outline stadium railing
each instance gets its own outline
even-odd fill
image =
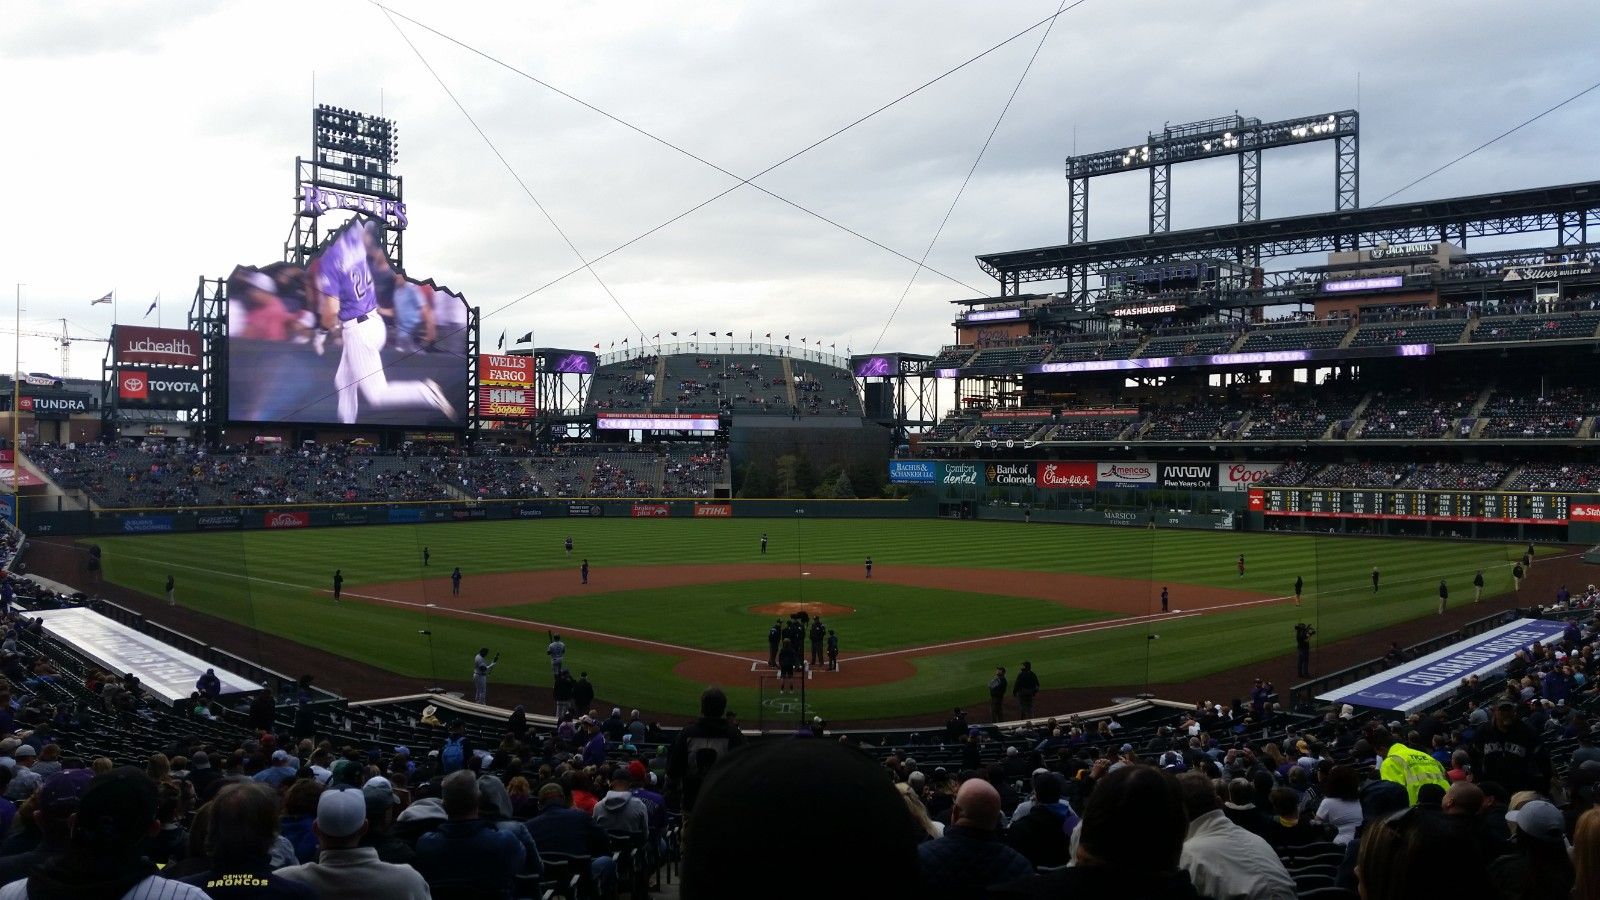
[[[1290,710],[1305,710],[1315,706],[1317,694],[1361,680],[1390,668],[1390,664],[1380,657],[1289,687]],[[1469,637],[1482,633],[1521,616],[1525,611],[1515,609],[1500,612],[1465,624],[1454,631],[1445,633],[1404,648],[1408,658],[1415,658],[1438,650]]]

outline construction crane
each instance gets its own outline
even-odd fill
[[[58,342],[60,353],[60,378],[70,378],[70,347],[73,342],[84,342],[107,343],[106,338],[72,336],[69,332],[68,322],[64,317],[61,321],[61,330],[59,334],[44,332],[0,328],[0,334],[16,334],[22,336],[48,338]],[[20,371],[20,359],[17,365]]]

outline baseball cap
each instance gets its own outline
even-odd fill
[[[401,801],[393,789],[392,783],[386,777],[376,776],[367,781],[362,788],[364,799],[369,805],[375,802],[379,804],[398,805]]]
[[[1125,743],[1120,747],[1119,752],[1124,753],[1133,752],[1135,748],[1131,743]]]
[[[257,271],[247,271],[241,276],[241,280],[248,284],[248,285],[257,289],[270,292],[275,290],[275,286],[271,278],[264,273]]]
[[[317,828],[324,834],[336,838],[347,837],[358,832],[366,821],[367,811],[364,791],[336,788],[325,791],[319,798],[316,819]]]
[[[285,751],[280,749],[274,751],[271,756],[272,763],[280,764],[290,762],[290,755]]]
[[[1561,812],[1553,804],[1543,800],[1533,800],[1526,803],[1519,809],[1508,811],[1505,817],[1507,822],[1516,825],[1520,831],[1537,840],[1552,843],[1564,842],[1564,820]]]
[[[330,770],[330,776],[328,783],[330,787],[338,786],[359,787],[361,783],[358,781],[361,771],[361,765],[351,760],[341,759],[334,763]]]
[[[632,760],[627,767],[627,772],[631,780],[636,783],[642,783],[646,781],[647,775],[647,770],[643,762],[639,760]]]
[[[65,812],[73,810],[94,777],[92,770],[86,769],[67,769],[52,775],[45,779],[38,795],[37,805],[40,810],[48,812]]]
[[[23,744],[15,750],[13,755],[17,758],[37,757],[37,750],[31,745]]]
[[[204,751],[197,751],[190,757],[190,766],[191,770],[204,769],[210,767],[209,755]]]

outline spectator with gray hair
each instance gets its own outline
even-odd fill
[[[516,836],[498,829],[494,822],[480,818],[481,791],[477,778],[469,769],[450,773],[441,784],[441,801],[448,820],[419,839],[414,864],[431,886],[480,897],[512,897],[517,876],[525,863],[525,850]]]
[[[213,900],[236,897],[265,898],[272,900],[314,900],[318,895],[310,885],[283,878],[272,870],[270,854],[278,832],[278,801],[270,789],[253,781],[225,785],[211,802],[210,821],[206,834],[205,845],[209,865],[203,872],[182,879],[184,883],[204,889]]]

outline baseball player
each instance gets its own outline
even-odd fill
[[[873,563],[870,556],[865,559],[865,577],[868,579],[872,579]]]
[[[474,701],[479,704],[486,704],[487,678],[491,670],[499,662],[500,654],[496,653],[491,661],[488,655],[490,648],[482,647],[474,658],[473,667]]]
[[[423,563],[425,567],[429,566],[431,554],[429,547],[425,546],[422,552]]]
[[[313,299],[322,331],[313,336],[313,347],[320,356],[324,351],[327,334],[337,330],[342,337],[342,355],[335,377],[338,418],[344,424],[356,424],[360,399],[377,408],[397,406],[433,407],[448,419],[456,419],[456,408],[432,379],[390,382],[385,375],[381,353],[387,338],[387,327],[378,312],[374,274],[367,255],[368,223],[357,223],[345,229],[317,260],[315,276],[311,279]]]
[[[1300,607],[1304,583],[1302,577],[1297,575],[1294,585],[1294,591],[1295,605]]]
[[[1242,578],[1245,577],[1245,557],[1242,553],[1238,556],[1237,567],[1238,577]]]
[[[760,540],[760,552],[763,556],[767,553],[768,541],[768,537],[766,533],[762,533]]]
[[[452,596],[459,596],[461,583],[463,577],[459,567],[454,567],[450,577],[452,588]]]
[[[1169,612],[1169,593],[1168,589],[1165,585],[1161,591],[1160,600],[1161,598],[1161,611],[1164,613]]]
[[[176,606],[175,595],[175,581],[173,575],[169,573],[166,579],[165,588],[167,602],[169,606]]]
[[[581,584],[586,585],[589,583],[590,566],[588,560],[584,559],[582,562],[580,569],[581,579]]]
[[[573,539],[569,534],[565,539],[565,549],[566,555],[570,557],[573,551]]]
[[[564,669],[564,658],[567,648],[559,635],[548,633],[551,639],[546,651],[551,660],[552,676],[560,676]]]
[[[337,569],[333,575],[333,598],[335,602],[339,602],[341,594],[343,581],[342,570]]]

